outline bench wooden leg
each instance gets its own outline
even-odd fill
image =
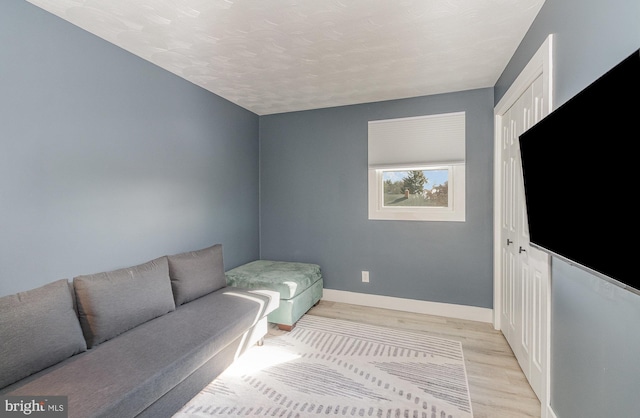
[[[295,324],[292,325],[278,324],[277,325],[280,330],[287,331],[291,331],[295,326]]]

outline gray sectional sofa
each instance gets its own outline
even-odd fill
[[[0,396],[65,396],[68,401],[67,412],[69,417],[169,417],[233,362],[243,351],[261,340],[267,332],[266,315],[279,306],[278,292],[241,289],[227,286],[222,257],[222,246],[218,244],[201,250],[161,257],[140,265],[108,272],[59,280],[36,289],[0,298]]]

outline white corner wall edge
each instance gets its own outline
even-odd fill
[[[461,305],[426,301],[393,297],[344,291],[324,288],[322,299],[326,301],[345,303],[356,305],[381,308],[414,313],[433,315],[451,318],[469,320],[489,323],[493,322],[493,309]]]

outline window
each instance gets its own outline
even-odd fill
[[[369,219],[386,220],[465,221],[465,112],[447,114],[375,121],[369,121],[368,175],[369,179]]]
[[[416,167],[415,169],[409,170],[381,170],[383,186],[383,207],[449,207],[448,189],[449,167],[435,167],[431,168],[421,167]]]

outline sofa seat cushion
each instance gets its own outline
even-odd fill
[[[62,279],[35,289],[0,298],[0,329],[2,333],[0,364],[0,389],[32,374],[44,369],[86,350],[86,345],[74,307],[71,289],[68,280]]]
[[[138,414],[187,377],[229,344],[238,339],[263,316],[263,309],[267,306],[269,297],[262,294],[256,294],[231,287],[227,287],[181,306],[174,311],[143,324],[82,354],[67,360],[60,365],[13,389],[8,395],[27,395],[68,396],[68,412],[70,418],[105,417],[131,417]]]
[[[229,285],[249,289],[269,289],[278,291],[282,300],[288,300],[296,297],[322,278],[320,266],[316,264],[293,262],[288,262],[264,260],[257,260],[235,268],[226,272],[227,280]]]

